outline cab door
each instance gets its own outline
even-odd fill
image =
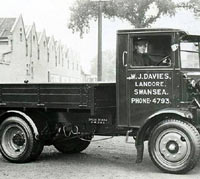
[[[166,56],[169,56],[169,64],[164,64],[160,65],[159,63],[163,63],[162,59],[166,58],[164,53],[162,56],[161,52],[158,53],[156,48],[162,50],[165,48],[161,47],[164,41],[162,39],[168,39],[169,47],[171,44],[171,36],[166,36],[162,34],[162,36],[153,36],[151,35],[143,37],[144,36],[130,36],[129,41],[129,58],[127,63],[126,80],[127,109],[128,127],[140,127],[149,116],[158,111],[172,106],[173,96],[173,76],[175,75],[173,61],[174,61],[172,51],[171,53],[169,48],[169,54],[166,54]],[[133,66],[132,63],[135,60],[133,56],[134,42],[136,39],[140,39],[145,38],[149,42],[148,53],[151,53],[151,59],[155,62],[150,66]],[[151,47],[149,46],[152,42]]]

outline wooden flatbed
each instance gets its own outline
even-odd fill
[[[57,84],[50,84],[0,84],[0,105],[1,109],[4,108],[21,108],[25,109],[36,108],[43,108],[47,110],[50,109],[62,109],[66,110],[75,109],[81,109],[90,110],[92,114],[93,114],[100,109],[105,108],[116,108],[116,83],[102,83],[88,84],[90,83],[84,84]]]

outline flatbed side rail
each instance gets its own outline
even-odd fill
[[[88,99],[89,95],[88,94],[88,85],[84,84],[0,84],[0,105],[1,107],[16,108],[61,108],[65,109],[69,108],[73,108],[77,109],[82,108],[86,108],[91,105],[88,104],[89,100]]]

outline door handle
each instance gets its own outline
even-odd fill
[[[127,67],[125,66],[127,66],[127,62],[125,62],[125,55],[129,54],[128,53],[127,51],[124,51],[122,55],[122,60],[123,66]]]

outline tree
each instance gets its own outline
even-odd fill
[[[200,17],[200,1],[198,0],[189,0],[191,1],[180,3],[179,2],[178,7],[193,11],[194,15],[198,17]]]
[[[169,16],[175,15],[175,11],[176,5],[172,0],[112,0],[114,1],[104,2],[102,7],[103,13],[106,18],[111,18],[116,17],[121,19],[126,20],[132,24],[135,28],[148,27],[160,17],[163,15],[171,15]],[[79,32],[81,36],[89,31],[90,28],[89,23],[92,19],[96,20],[98,16],[98,4],[97,2],[93,2],[90,0],[76,0],[74,4],[71,8],[71,14],[70,21],[68,25],[68,28],[72,29],[73,32]],[[147,15],[148,11],[149,12],[152,7],[156,8],[156,12],[153,12],[156,14],[152,15],[153,14]]]

